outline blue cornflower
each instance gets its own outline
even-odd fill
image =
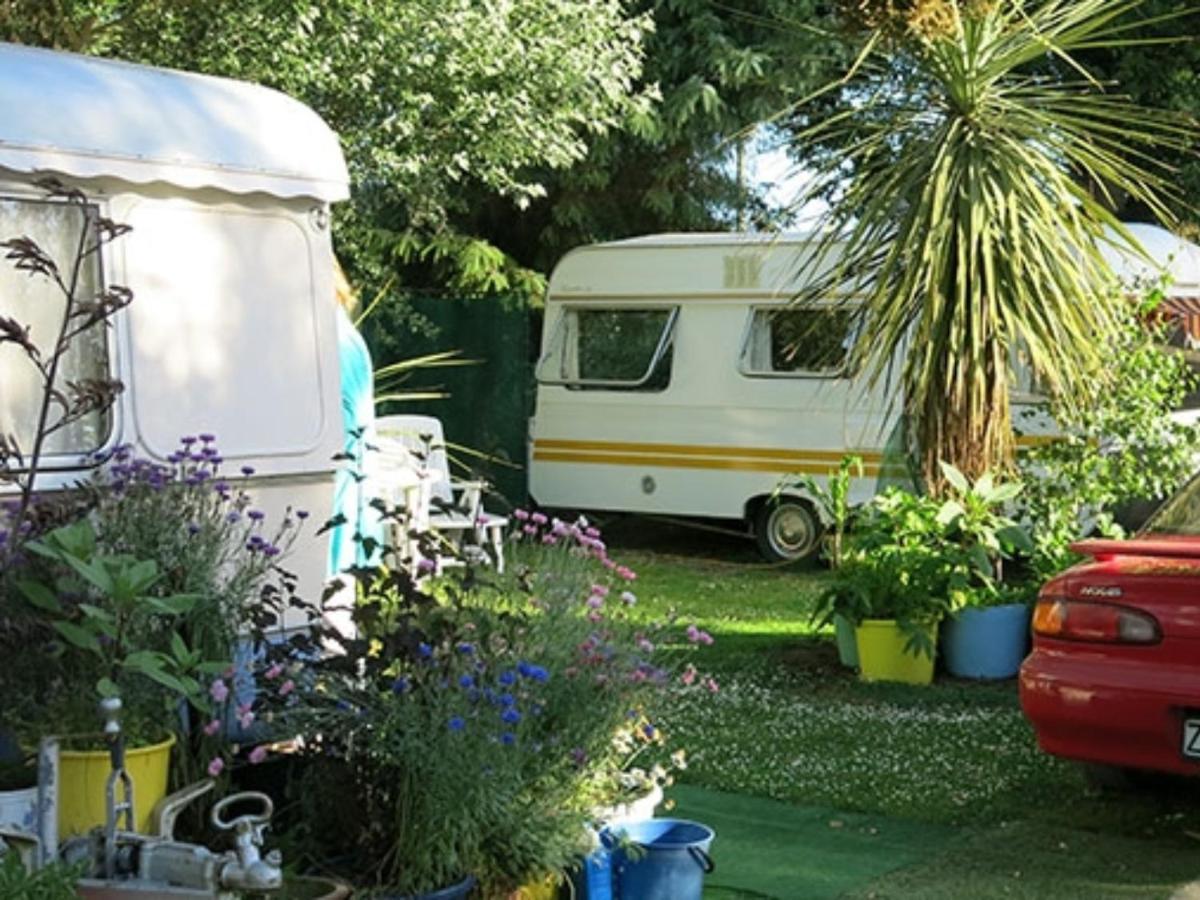
[[[461,688],[471,688],[474,684],[474,678],[468,674],[464,674],[459,677],[458,682]]]
[[[525,677],[529,677],[533,666],[525,660],[521,660],[518,664],[517,669],[520,674]]]
[[[504,686],[510,686],[516,682],[516,674],[511,670],[506,670],[498,676],[498,682]]]
[[[522,717],[519,711],[512,707],[510,707],[505,709],[501,715],[501,720],[509,724],[516,724],[520,721]]]
[[[515,697],[510,693],[505,692],[499,695],[496,699],[501,706],[509,707],[515,705]]]
[[[500,735],[500,741],[502,744],[512,746],[516,741],[516,736],[512,732],[506,731]]]
[[[420,656],[427,659],[431,657],[433,653],[431,646],[424,642],[418,643],[417,651]]]
[[[475,652],[474,645],[468,642],[463,642],[458,644],[457,648],[459,652],[469,655]]]
[[[393,683],[391,689],[394,694],[402,694],[408,691],[409,687],[409,681],[407,677],[403,676],[398,676]]]
[[[459,732],[465,729],[465,720],[459,716],[452,716],[448,722],[448,728],[452,731]]]
[[[542,683],[546,682],[549,678],[549,674],[548,670],[541,666],[535,665],[530,665],[527,677],[537,682]]]
[[[656,733],[656,730],[654,726],[650,724],[646,724],[643,728],[643,732],[648,739],[653,739]]]

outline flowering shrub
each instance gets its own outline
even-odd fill
[[[264,613],[254,601],[276,572],[276,563],[292,544],[305,513],[291,513],[272,529],[236,481],[221,477],[222,460],[213,435],[187,436],[164,463],[134,457],[129,447],[119,447],[101,459],[93,477],[69,497],[69,523],[39,534],[36,524],[27,524],[0,593],[25,602],[25,615],[33,614],[40,641],[26,657],[38,657],[46,678],[6,680],[3,698],[10,721],[21,721],[30,740],[40,733],[92,732],[98,730],[93,684],[101,694],[121,694],[127,734],[134,740],[159,738],[169,730],[177,734],[171,781],[178,786],[224,771],[230,752],[226,726],[253,723],[253,714],[231,685],[239,637]],[[46,520],[35,515],[27,523]]]
[[[324,826],[312,851],[343,860],[338,870],[347,877],[410,893],[435,890],[471,873],[480,879],[488,896],[512,890],[533,875],[564,869],[585,846],[586,828],[596,805],[620,800],[624,767],[660,738],[653,720],[655,698],[675,683],[705,684],[691,668],[677,677],[663,666],[658,652],[669,626],[646,628],[632,619],[634,572],[610,559],[600,534],[582,521],[571,525],[521,510],[506,575],[469,571],[418,585],[400,572],[354,570],[361,596],[354,612],[358,633],[353,639],[337,638],[341,652],[312,661],[298,680],[298,699],[277,706],[278,715],[305,735],[312,761],[299,794],[327,821],[334,807],[349,810],[346,818]],[[650,767],[644,779],[668,778],[666,767]],[[694,628],[691,644],[712,640]]]

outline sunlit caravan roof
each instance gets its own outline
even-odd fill
[[[0,168],[27,174],[56,174],[78,178],[113,178],[137,184],[163,182],[191,189],[214,188],[238,194],[260,192],[284,198],[307,197],[331,203],[348,197],[348,174],[337,136],[311,108],[279,92],[249,83],[0,43]]]

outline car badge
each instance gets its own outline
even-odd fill
[[[1080,596],[1088,597],[1111,598],[1120,597],[1124,594],[1122,588],[1117,586],[1083,586],[1079,592]]]

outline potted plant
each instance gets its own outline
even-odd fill
[[[814,615],[824,622],[839,614],[854,624],[861,678],[865,680],[893,680],[922,684],[931,682],[938,623],[953,606],[955,591],[970,564],[963,550],[943,544],[944,523],[938,518],[943,505],[936,500],[894,488],[876,496],[864,509],[844,551],[843,561],[820,598]]]
[[[850,503],[851,478],[863,476],[863,462],[860,456],[849,454],[842,458],[837,470],[828,472],[824,486],[808,474],[800,474],[784,480],[778,491],[799,487],[818,505],[821,519],[828,525],[822,552],[834,572],[841,566],[845,553],[846,542],[854,510]],[[831,617],[840,664],[856,670],[859,664],[853,622],[836,610]]]
[[[956,677],[997,679],[1014,677],[1028,649],[1030,605],[1038,585],[1007,580],[1012,571],[1005,564],[1015,556],[1028,556],[1034,549],[1030,536],[1005,512],[1023,491],[1021,481],[1001,480],[987,472],[971,484],[954,466],[941,465],[948,489],[938,516],[943,528],[941,544],[965,555],[970,565],[963,568],[956,586],[955,606],[943,629],[942,646],[947,670]]]
[[[611,775],[628,756],[613,740],[622,726],[635,726],[644,743],[654,740],[653,699],[674,683],[674,674],[654,660],[659,635],[638,625],[627,612],[636,599],[627,588],[635,573],[609,560],[600,535],[584,523],[567,524],[522,511],[513,518],[522,523],[504,574],[467,569],[417,584],[400,571],[353,569],[358,589],[354,638],[323,634],[323,642],[337,640],[338,652],[303,661],[292,696],[278,699],[274,716],[287,730],[304,735],[308,763],[296,793],[325,822],[314,844],[297,835],[302,852],[321,858],[323,868],[383,897],[440,897],[462,896],[477,881],[486,896],[504,896],[562,871],[588,850],[588,828],[595,806],[613,800]],[[693,626],[696,644],[708,637]],[[695,685],[696,672],[680,675]]]

